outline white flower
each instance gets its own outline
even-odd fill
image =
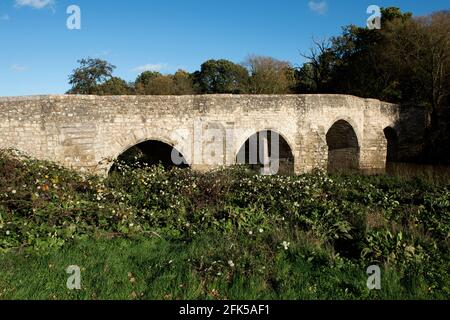
[[[8,231],[10,230],[6,231],[6,235],[9,236],[10,235],[10,231]]]
[[[283,246],[285,250],[288,250],[290,245],[290,242],[283,241],[285,242],[282,243],[282,247]]]
[[[260,233],[263,233],[264,231],[261,227],[259,230]]]
[[[12,190],[12,194],[16,194],[18,192],[16,190]]]
[[[253,235],[253,231],[249,231],[249,235]]]
[[[235,266],[234,262],[231,260],[229,260],[228,263],[230,267],[234,268]]]

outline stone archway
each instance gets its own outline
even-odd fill
[[[350,123],[344,120],[337,120],[332,126],[326,134],[326,138],[328,149],[328,171],[331,172],[353,170],[359,170],[360,154],[360,149],[358,139],[354,129]]]
[[[398,162],[399,158],[399,144],[398,137],[397,133],[395,129],[391,127],[386,127],[384,130],[384,134],[387,141],[387,153],[386,162],[389,163]]]
[[[180,168],[189,168],[190,166],[182,154],[172,145],[159,140],[147,140],[130,147],[120,154],[116,159],[119,164],[126,164],[135,167],[142,167],[160,165],[167,169],[170,169],[175,167]],[[109,171],[110,173],[115,171],[118,169],[118,165],[113,165]]]
[[[146,146],[145,150],[153,147],[153,150],[158,149],[171,148],[180,152],[174,158],[183,159],[189,167],[192,167],[192,155],[190,142],[191,136],[189,132],[180,130],[171,131],[157,126],[151,126],[137,129],[127,130],[125,134],[118,135],[114,134],[110,136],[104,143],[103,156],[99,156],[98,170],[102,175],[106,175],[110,172],[114,162],[122,156],[128,151],[141,152],[135,147],[139,146],[142,147]]]
[[[294,174],[295,160],[292,148],[284,137],[278,132],[271,130],[264,130],[256,133],[249,137],[241,147],[238,152],[236,158],[236,164],[245,164],[256,170],[261,170],[262,173],[269,174]]]

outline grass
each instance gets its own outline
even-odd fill
[[[384,176],[328,175],[320,171],[300,176],[259,176],[243,167],[220,170],[204,174],[185,170],[165,170],[161,167],[139,168],[118,165],[118,172],[105,179],[93,176],[84,176],[51,163],[34,160],[10,151],[0,152],[0,299],[352,299],[446,299],[450,297],[449,277],[450,255],[450,184],[446,181],[432,181]],[[66,267],[77,264],[82,270],[82,290],[68,291]],[[367,288],[367,267],[377,265],[382,269],[382,289],[371,291]]]
[[[422,165],[406,163],[388,163],[387,167],[387,171],[390,175],[405,179],[411,179],[415,177],[419,177],[425,180],[433,182],[435,181],[443,183],[450,181],[450,166],[442,166],[430,165]]]
[[[366,270],[362,265],[342,263],[330,260],[325,251],[318,248],[314,249],[299,241],[293,244],[289,252],[281,248],[269,253],[264,251],[251,257],[246,255],[251,248],[230,249],[231,245],[239,246],[237,239],[221,239],[216,236],[206,236],[189,243],[172,241],[155,238],[99,240],[82,241],[45,255],[9,253],[0,259],[0,299],[47,299],[51,300],[70,299],[117,299],[121,300],[130,299],[170,300],[175,299],[425,299],[431,296],[418,276],[414,279],[415,285],[411,286],[405,285],[394,270],[382,270],[382,291],[369,291],[366,286],[367,279]],[[71,291],[66,288],[67,275],[65,271],[69,265],[78,265],[81,269],[81,281],[82,289]],[[227,260],[231,256],[236,257],[232,268]],[[253,241],[249,240],[246,246],[251,246]],[[270,260],[268,255],[274,255]],[[260,242],[253,245],[260,246]]]

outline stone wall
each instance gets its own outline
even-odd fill
[[[314,168],[328,168],[328,149],[326,138],[327,132],[337,121],[344,120],[351,125],[358,140],[360,155],[359,164],[361,169],[385,169],[387,144],[383,130],[389,126],[395,128],[400,116],[399,108],[395,105],[375,100],[343,95],[209,95],[187,96],[92,96],[57,95],[45,96],[0,98],[0,148],[15,148],[37,158],[55,161],[74,169],[104,174],[112,164],[105,159],[114,159],[134,145],[149,140],[158,140],[176,147],[184,156],[193,169],[206,170],[220,166],[234,164],[239,150],[249,137],[260,131],[271,130],[279,133],[291,147],[294,157],[296,173],[308,172]],[[217,132],[222,137],[217,139]]]

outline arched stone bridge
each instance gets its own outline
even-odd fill
[[[315,168],[326,168],[332,166],[358,168],[364,170],[383,170],[386,165],[389,137],[386,133],[393,132],[400,115],[399,106],[375,100],[343,95],[209,95],[187,96],[95,96],[55,95],[49,96],[15,97],[0,98],[0,149],[15,148],[39,159],[51,160],[75,169],[103,174],[109,170],[111,162],[104,159],[114,159],[130,148],[146,141],[159,141],[176,148],[193,169],[206,170],[236,163],[239,152],[251,136],[259,132],[273,132],[279,134],[291,159],[295,173],[308,172]]]

